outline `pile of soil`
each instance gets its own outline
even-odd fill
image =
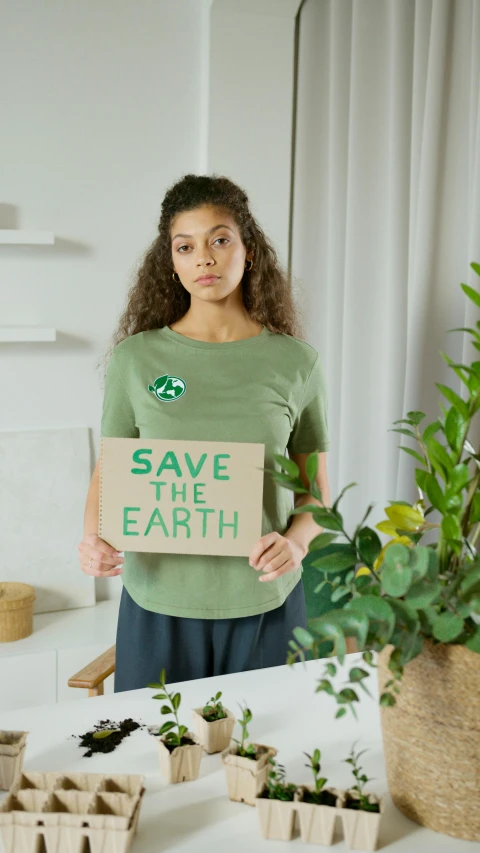
[[[181,746],[190,745],[195,745],[195,741],[193,740],[188,737],[184,736],[181,740]],[[177,747],[177,745],[163,741],[163,742],[165,746],[171,754]]]
[[[336,797],[328,791],[322,790],[318,793],[305,790],[303,793],[303,797],[302,802],[309,803],[319,805],[324,805],[332,807],[336,807]]]
[[[80,739],[79,747],[88,750],[83,753],[83,757],[90,757],[95,753],[108,753],[113,751],[121,743],[124,738],[129,736],[135,730],[141,728],[146,728],[146,726],[137,722],[130,718],[128,718],[118,723],[108,720],[102,720],[89,731],[81,735],[73,735],[71,736]],[[100,737],[94,737],[98,732],[112,732]]]

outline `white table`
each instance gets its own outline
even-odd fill
[[[82,734],[101,719],[119,720],[129,717],[147,724],[160,722],[160,702],[151,699],[155,691],[148,688],[114,695],[41,706],[0,714],[0,728],[29,731],[24,770],[140,773],[145,775],[146,789],[132,853],[157,853],[172,849],[179,853],[236,853],[297,851],[315,849],[302,843],[299,837],[290,842],[262,840],[255,808],[230,801],[227,796],[223,766],[219,755],[203,756],[198,780],[169,786],[160,775],[156,742],[144,730],[133,732],[113,753],[85,758],[71,734]],[[312,661],[305,665],[285,666],[177,684],[182,696],[179,721],[190,724],[190,709],[208,700],[216,691],[222,690],[225,706],[238,713],[238,702],[247,702],[254,715],[249,727],[250,739],[276,747],[280,751],[276,759],[286,767],[288,780],[298,784],[311,782],[303,751],[311,753],[316,746],[322,750],[322,775],[328,776],[328,783],[341,788],[350,786],[352,779],[349,766],[340,760],[348,756],[353,741],[358,741],[358,748],[369,748],[361,760],[367,775],[376,779],[366,789],[381,794],[387,791],[375,678],[370,679],[374,700],[362,693],[357,723],[350,713],[338,720],[334,719],[334,704],[328,695],[315,693],[316,682],[323,669],[323,661]],[[387,797],[387,808],[379,847],[393,853],[478,853],[479,843],[457,840],[423,828],[405,818]],[[338,827],[338,840],[331,850],[342,853],[347,849]],[[347,655],[346,666],[351,666],[359,655]],[[237,725],[233,736],[240,737]]]

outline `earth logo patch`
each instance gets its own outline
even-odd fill
[[[179,377],[171,376],[167,373],[159,377],[155,380],[154,385],[148,385],[148,390],[154,394],[158,399],[166,402],[170,402],[179,399],[185,392],[187,387],[185,381]]]

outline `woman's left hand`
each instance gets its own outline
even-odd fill
[[[260,538],[252,550],[249,561],[252,566],[258,571],[262,571],[266,574],[259,576],[259,581],[265,582],[273,580],[288,572],[296,571],[300,567],[302,559],[305,557],[306,551],[299,543],[274,531]]]

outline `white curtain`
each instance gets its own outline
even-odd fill
[[[468,336],[459,332],[447,334],[447,329],[471,325],[479,316],[460,288],[460,281],[479,287],[480,281],[470,267],[470,261],[480,262],[480,0],[308,0],[301,9],[291,265],[304,302],[307,339],[319,351],[325,368],[329,397],[329,434],[328,468],[333,500],[344,486],[355,480],[359,486],[347,492],[342,505],[350,531],[370,502],[377,503],[369,524],[378,523],[388,500],[417,500],[414,476],[415,461],[397,448],[400,443],[416,448],[412,441],[388,430],[411,409],[427,413],[425,424],[440,415],[439,401],[448,406],[434,382],[444,382],[460,393],[460,381],[439,355],[441,349],[456,361],[473,360]]]

